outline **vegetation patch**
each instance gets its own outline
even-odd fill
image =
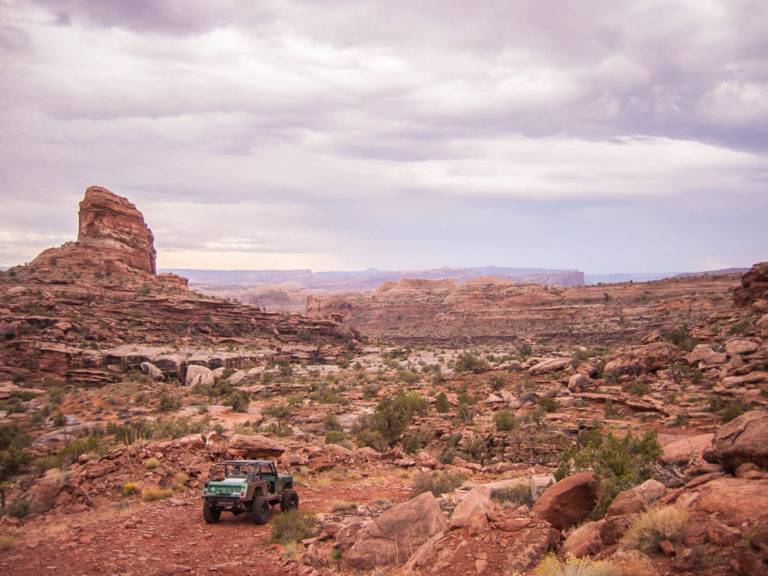
[[[659,553],[661,542],[666,541],[676,542],[682,540],[682,528],[687,516],[687,511],[679,506],[670,506],[663,508],[653,507],[638,516],[632,523],[622,539],[622,543],[627,547],[648,554]]]
[[[465,480],[465,476],[461,473],[439,472],[432,472],[431,474],[427,473],[418,473],[414,478],[412,488],[412,496],[414,497],[425,492],[431,492],[436,497],[442,494],[451,492],[462,485]]]
[[[295,509],[277,515],[271,522],[271,529],[270,541],[285,544],[289,542],[298,542],[315,536],[317,531],[315,514]]]

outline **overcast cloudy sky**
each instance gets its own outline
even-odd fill
[[[768,3],[764,0],[466,0],[216,0],[0,0],[0,266],[30,261],[40,250],[76,238],[78,203],[88,185],[102,185],[134,202],[155,234],[159,268],[244,269],[282,268],[343,269],[498,265],[580,269],[589,272],[696,271],[768,261]]]

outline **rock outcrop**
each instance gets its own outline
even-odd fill
[[[712,441],[712,448],[704,453],[704,459],[710,462],[721,464],[726,471],[733,472],[743,463],[752,463],[768,471],[768,411],[760,410],[752,410],[738,417],[720,428],[716,433]]]
[[[142,213],[136,209],[134,204],[102,187],[92,186],[87,189],[84,198],[79,207],[79,222],[78,243],[84,246],[91,246],[97,248],[105,259],[118,260],[135,269],[151,274],[156,274],[156,252],[153,245],[154,236],[145,223]]]
[[[413,499],[390,509],[359,531],[353,545],[343,556],[343,566],[358,570],[368,570],[387,565],[398,565],[408,560],[412,553],[433,536],[445,530],[448,524],[435,497],[428,491]]]
[[[768,312],[768,262],[764,262],[755,265],[746,273],[741,277],[741,285],[734,289],[734,300],[737,306],[745,308],[751,306],[763,312]]]
[[[79,225],[77,241],[43,251],[31,264],[36,270],[60,273],[64,270],[93,269],[109,275],[141,274],[153,277],[156,273],[156,254],[153,234],[144,221],[143,215],[134,204],[102,187],[92,186],[87,189],[79,207]],[[186,279],[183,283],[186,288]]]

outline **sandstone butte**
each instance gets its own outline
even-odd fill
[[[79,206],[78,240],[45,250],[27,265],[14,267],[3,274],[4,302],[0,303],[0,378],[38,372],[70,382],[111,382],[121,376],[109,366],[137,366],[174,351],[167,348],[172,343],[179,359],[166,360],[167,369],[184,379],[187,360],[197,353],[215,357],[205,366],[238,368],[274,357],[298,360],[312,358],[333,361],[348,342],[358,338],[354,331],[334,320],[311,320],[299,315],[268,313],[256,307],[190,293],[185,278],[171,274],[156,274],[156,254],[153,234],[134,204],[104,188],[89,186]],[[222,345],[229,349],[222,361]]]
[[[0,574],[184,574],[328,576],[341,573],[436,576],[530,574],[552,554],[581,556],[585,571],[638,575],[764,576],[768,565],[768,264],[757,264],[747,274],[675,279],[653,283],[570,288],[520,285],[484,278],[462,284],[416,279],[386,284],[371,292],[316,298],[310,307],[319,317],[269,313],[254,307],[192,293],[182,277],[156,274],[153,236],[136,206],[100,187],[88,189],[80,207],[78,240],[44,252],[29,264],[0,273],[0,433],[4,515],[0,516]],[[202,519],[199,494],[213,460],[266,453],[299,480],[300,511],[313,515],[318,526],[294,545],[266,544],[282,518],[275,509],[268,525],[255,527],[244,514],[209,527]],[[612,434],[640,433],[656,429],[664,452],[651,469],[655,478],[623,488],[602,516],[594,508],[611,481],[560,457],[564,450]],[[424,400],[401,429],[374,426],[400,390]],[[661,513],[665,532],[633,538],[633,528]],[[399,346],[369,340],[354,330],[361,326]],[[418,486],[444,494],[414,493]],[[558,464],[567,474],[555,483]],[[610,563],[601,569],[589,557]]]

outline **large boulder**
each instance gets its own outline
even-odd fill
[[[345,568],[359,570],[370,570],[378,567],[403,564],[412,553],[433,536],[447,529],[448,524],[441,511],[439,504],[431,492],[426,492],[411,500],[393,507],[359,531],[351,548],[344,554],[342,563]]]
[[[270,438],[260,435],[248,436],[239,434],[235,434],[229,440],[229,450],[245,458],[278,458],[285,452],[285,448]]]
[[[584,472],[565,478],[548,488],[534,505],[531,511],[534,515],[541,517],[558,530],[563,530],[580,523],[588,517],[594,509],[598,492],[598,483],[592,472]]]
[[[198,384],[201,384],[205,386],[213,386],[215,382],[215,378],[212,370],[211,370],[205,366],[197,365],[187,365],[186,384],[188,386],[194,386]]]
[[[577,558],[589,555],[594,555],[600,552],[604,545],[601,538],[601,527],[604,522],[596,522],[592,521],[583,524],[571,532],[563,543],[561,552],[565,556],[572,556]]]
[[[663,458],[667,461],[678,466],[684,466],[689,463],[694,464],[702,462],[702,455],[711,445],[714,433],[705,433],[671,442],[663,446]]]
[[[49,511],[55,506],[57,497],[62,490],[67,474],[58,469],[50,469],[40,478],[31,487],[26,495],[29,500],[30,506],[30,511],[34,513],[44,513]]]
[[[462,498],[451,516],[449,523],[452,529],[456,528],[465,527],[472,533],[478,533],[488,527],[488,514],[493,512],[497,507],[490,498],[490,489],[482,486],[476,486]]]
[[[751,462],[764,469],[768,469],[768,411],[760,410],[753,410],[742,415],[718,429],[713,439],[711,448],[704,453],[704,459],[709,462],[721,464],[725,470],[732,473],[743,463]]]
[[[569,358],[547,358],[529,368],[529,374],[534,375],[545,374],[562,370],[570,365],[571,361]]]

